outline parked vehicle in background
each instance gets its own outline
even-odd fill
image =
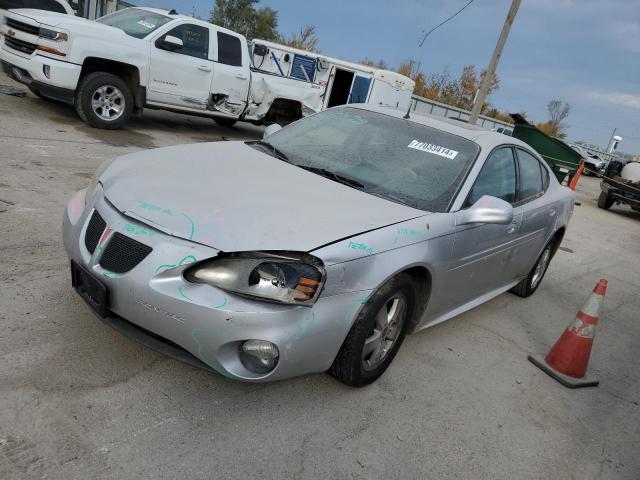
[[[252,52],[252,62],[256,71],[287,78],[293,78],[322,87],[322,109],[344,104],[365,103],[396,108],[406,111],[409,107],[415,83],[412,79],[396,72],[333,58],[320,53],[307,51],[264,40],[255,39],[251,42]]]
[[[2,29],[6,34],[0,53],[3,70],[14,79],[25,84],[38,95],[73,104],[79,116],[91,126],[109,129],[120,128],[133,115],[141,115],[144,108],[161,109],[210,117],[220,124],[230,126],[241,120],[258,124],[289,123],[328,107],[357,100],[397,106],[407,105],[414,82],[398,74],[372,69],[369,76],[335,68],[334,77],[324,85],[289,75],[281,75],[253,68],[249,46],[243,35],[194,18],[152,8],[129,8],[105,16],[95,21],[35,10],[19,10],[9,13]]]
[[[582,160],[585,166],[584,174],[588,176],[594,176],[598,173],[604,173],[605,169],[606,169],[609,162],[603,159],[596,154],[590,152],[580,145],[576,144],[571,144],[570,147],[582,156]]]
[[[4,25],[4,17],[9,9],[35,9],[71,15],[75,15],[76,14],[70,4],[63,0],[0,0],[0,26]],[[0,37],[2,36],[2,32],[0,30]]]
[[[634,162],[629,162],[624,165],[622,161],[613,160],[606,166],[605,175],[600,185],[602,189],[598,199],[598,207],[604,209],[608,209],[614,204],[626,204],[636,211],[640,211],[640,163]]]
[[[217,371],[230,378],[256,383],[327,370],[344,383],[359,387],[375,381],[388,367],[407,334],[438,324],[509,290],[521,297],[531,296],[540,285],[551,259],[560,245],[574,207],[573,193],[559,184],[550,168],[525,142],[454,120],[410,115],[398,110],[368,105],[335,107],[300,120],[278,131],[276,125],[269,126],[262,141],[201,143],[137,152],[102,165],[87,188],[76,193],[68,202],[63,221],[64,245],[71,261],[73,286],[106,323],[151,347],[200,367]]]

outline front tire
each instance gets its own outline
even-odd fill
[[[613,204],[614,203],[614,199],[607,194],[606,192],[602,191],[598,197],[597,206],[602,209],[608,210]]]
[[[75,107],[80,118],[92,127],[104,129],[119,129],[128,121],[133,111],[134,103],[130,87],[125,81],[115,75],[103,72],[95,72],[87,75],[81,80],[80,85],[76,93]]]
[[[525,298],[533,295],[541,283],[546,272],[554,252],[554,241],[552,240],[546,246],[538,258],[535,265],[525,279],[520,282],[510,290],[513,293],[518,296]]]
[[[416,298],[415,288],[408,274],[400,274],[387,282],[370,297],[358,315],[331,367],[329,373],[345,384],[356,387],[366,386],[380,377],[389,366],[399,349],[405,337],[409,322],[412,317]]]

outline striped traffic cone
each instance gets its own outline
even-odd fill
[[[602,305],[607,286],[607,280],[601,279],[597,284],[582,310],[577,313],[575,319],[550,350],[544,359],[531,356],[527,358],[546,373],[567,387],[574,388],[593,386],[597,386],[600,381],[586,377],[587,369],[598,317],[599,310]]]

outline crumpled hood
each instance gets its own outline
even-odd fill
[[[317,175],[267,155],[241,142],[218,142],[186,145],[143,151],[122,157],[112,164],[101,178],[106,198],[122,213],[172,235],[207,245],[225,251],[279,250],[308,251],[343,238],[405,220],[422,216],[425,212],[376,197]]]

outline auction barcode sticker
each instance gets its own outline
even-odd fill
[[[436,145],[426,142],[421,142],[415,139],[410,142],[408,148],[414,149],[430,153],[451,159],[455,159],[455,158],[459,152],[442,146]]]

